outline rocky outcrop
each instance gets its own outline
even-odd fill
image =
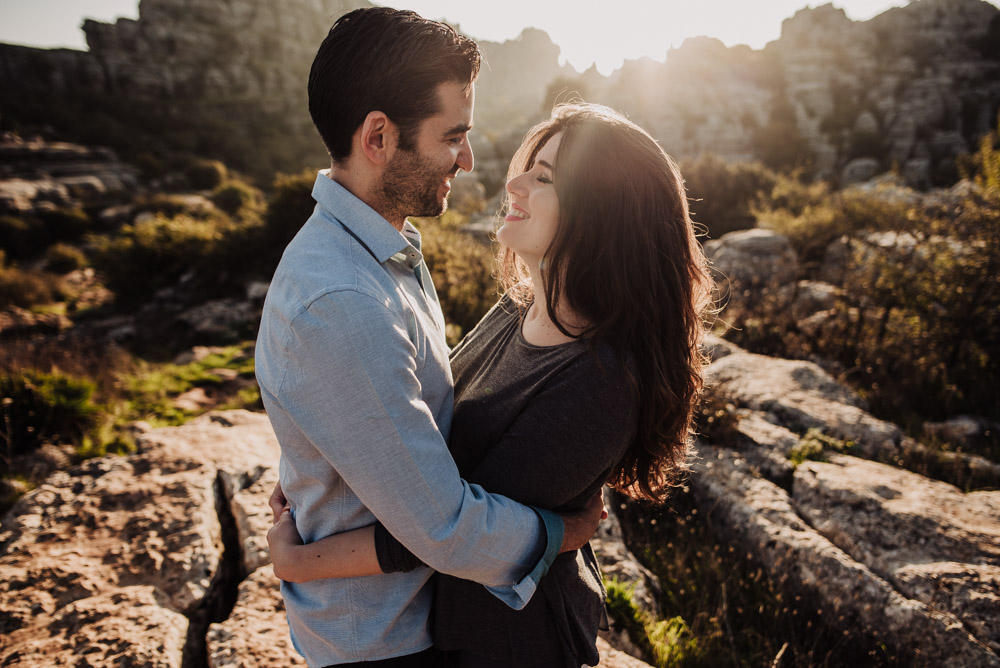
[[[840,546],[819,527],[813,528],[798,509],[799,497],[758,475],[740,455],[729,449],[700,445],[701,461],[697,463],[691,482],[700,507],[709,512],[720,538],[745,548],[787,590],[816,602],[824,617],[839,628],[851,628],[890,646],[901,663],[919,665],[1000,666],[996,650],[988,645],[997,622],[996,569],[987,564],[969,567],[954,580],[940,583],[947,589],[962,581],[967,596],[987,595],[981,608],[975,605],[953,605],[951,609],[939,607],[939,601],[911,586],[905,591],[865,564],[864,546]],[[895,545],[919,547],[924,534],[898,533],[888,529],[878,534],[884,538],[882,549],[889,553]],[[859,517],[865,511],[853,509],[848,499],[839,499],[832,504],[847,516]],[[810,476],[814,469],[812,463],[796,472],[796,488],[800,476]],[[980,538],[982,544],[994,536],[998,522],[994,514],[991,533]],[[950,562],[939,565],[940,573],[949,573]],[[888,493],[878,486],[871,492],[876,496]],[[924,514],[917,514],[911,521],[921,525]],[[908,562],[918,572],[927,564]],[[840,457],[837,464],[845,465],[854,458]],[[893,470],[883,465],[863,464],[881,467],[887,474]],[[987,583],[975,582],[985,576]],[[951,550],[958,557],[962,550]]]
[[[138,170],[119,161],[113,152],[102,148],[96,148],[61,142],[48,143],[38,139],[26,141],[13,135],[5,135],[0,142],[0,214],[30,214],[55,208],[75,208],[85,204],[95,204],[133,190],[137,186]]]
[[[648,59],[629,61],[608,78],[591,69],[581,75],[559,63],[559,49],[544,32],[528,28],[516,39],[501,43],[482,42],[488,65],[482,71],[477,99],[477,125],[489,139],[477,143],[477,153],[485,159],[487,196],[495,190],[511,151],[499,147],[506,132],[517,142],[524,128],[546,112],[550,94],[574,92],[625,111],[676,157],[715,153],[731,160],[761,159],[780,166],[807,159],[823,177],[863,180],[898,163],[907,179],[918,186],[955,179],[954,157],[974,149],[978,137],[993,127],[1000,91],[1000,9],[980,0],[921,0],[858,23],[830,4],[802,10],[784,22],[781,38],[756,51],[745,46],[727,47],[717,40],[698,36],[669,51],[663,63]],[[87,21],[84,26],[90,51],[42,50],[0,44],[0,87],[16,94],[8,111],[36,123],[42,101],[78,97],[129,119],[139,108],[143,120],[176,129],[186,145],[202,141],[224,152],[240,141],[259,149],[254,159],[268,161],[258,152],[265,135],[281,124],[285,147],[321,161],[305,108],[305,82],[313,55],[335,17],[349,9],[370,4],[363,0],[298,0],[283,3],[162,0],[142,0],[138,20],[121,19],[113,25]],[[176,126],[177,117],[153,115],[161,108],[199,122]],[[245,123],[225,122],[237,104]],[[107,104],[116,97],[130,101],[127,109]],[[220,127],[227,141],[219,143]]]
[[[64,647],[69,656],[91,642],[106,658],[94,665],[111,665],[118,652],[125,652],[123,661],[136,666],[148,648],[163,647],[162,665],[180,666],[180,648],[189,656],[203,654],[205,625],[225,607],[224,591],[238,573],[240,557],[231,520],[222,479],[251,481],[262,466],[276,466],[278,449],[265,415],[233,411],[207,415],[182,427],[149,432],[138,438],[138,452],[132,456],[100,458],[51,476],[44,485],[24,496],[4,519],[0,542],[0,627],[5,637],[0,662],[6,665],[40,665],[26,660],[35,649]],[[108,612],[133,600],[136,606],[121,620]],[[125,651],[142,628],[143,643]]]
[[[888,645],[903,664],[969,666],[1000,665],[1000,524],[1000,491],[963,492],[953,485],[890,464],[913,462],[913,452],[924,452],[922,445],[904,437],[898,427],[867,414],[860,398],[817,366],[808,362],[774,359],[741,351],[730,344],[706,369],[706,382],[715,400],[732,404],[736,428],[699,444],[690,483],[701,509],[710,513],[711,524],[721,541],[742,546],[786,590],[815,604],[826,620]]]
[[[45,484],[25,495],[5,516],[0,531],[0,665],[29,667],[59,665],[185,667],[191,666],[280,668],[306,665],[291,644],[278,584],[269,565],[265,536],[271,522],[267,500],[277,476],[278,447],[266,415],[239,410],[210,413],[181,426],[140,433],[135,455],[97,459],[52,475]],[[603,666],[637,668],[645,664],[600,640]],[[610,534],[601,549],[607,554],[628,554]]]
[[[797,255],[787,237],[765,228],[754,228],[731,232],[704,244],[705,254],[711,262],[716,281],[730,298],[740,300],[742,290],[783,286],[796,279],[800,270]]]

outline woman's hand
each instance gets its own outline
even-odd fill
[[[286,506],[281,512],[277,520],[266,535],[275,576],[282,580],[290,582],[300,582],[296,566],[301,561],[300,547],[303,543],[291,516],[290,509]]]
[[[277,523],[281,514],[289,505],[281,487],[280,481],[276,483],[268,502],[273,514],[273,523]]]

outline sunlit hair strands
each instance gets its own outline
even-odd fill
[[[636,438],[613,473],[612,486],[636,498],[662,500],[676,474],[684,469],[693,413],[703,383],[700,343],[712,305],[712,283],[703,251],[695,236],[682,179],[675,163],[646,132],[609,107],[591,104],[568,104],[555,107],[551,118],[532,128],[512,161],[508,179],[531,168],[540,149],[557,133],[562,133],[552,177],[559,204],[559,220],[555,238],[544,255],[542,274],[549,317],[566,336],[584,337],[594,346],[600,343],[612,347],[628,373],[639,404]],[[499,247],[499,277],[503,290],[522,307],[530,300],[531,286],[526,267],[512,250]],[[574,335],[556,316],[561,303],[588,324]]]
[[[350,155],[352,135],[371,111],[382,111],[400,128],[400,149],[412,150],[414,137],[421,121],[439,112],[437,86],[452,81],[470,85],[478,75],[481,57],[477,44],[445,23],[424,19],[413,11],[375,7],[355,10],[339,17],[318,50],[311,69],[308,84],[309,112],[334,162],[341,162]]]

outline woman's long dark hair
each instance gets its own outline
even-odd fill
[[[592,346],[609,344],[626,370],[638,401],[638,421],[636,437],[612,475],[611,486],[633,497],[662,501],[677,473],[684,470],[693,412],[702,386],[702,358],[699,345],[711,305],[712,283],[701,246],[695,238],[682,179],[675,163],[646,132],[610,108],[591,104],[570,104],[557,106],[550,119],[532,128],[512,161],[508,178],[530,169],[540,148],[557,133],[562,133],[552,176],[559,204],[559,223],[555,238],[544,255],[542,274],[550,319],[567,336],[587,338]],[[499,278],[504,291],[523,307],[532,293],[525,265],[509,248],[501,247],[498,255]],[[563,300],[568,310],[588,323],[583,330],[572,335],[556,315]]]

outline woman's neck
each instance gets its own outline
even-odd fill
[[[561,298],[557,302],[555,315],[563,329],[575,336],[569,336],[556,326],[549,314],[548,303],[541,272],[538,267],[529,264],[528,268],[532,286],[533,302],[525,316],[522,326],[522,334],[525,340],[532,345],[547,346],[569,342],[586,329],[586,322],[574,313],[566,304],[565,299]]]

